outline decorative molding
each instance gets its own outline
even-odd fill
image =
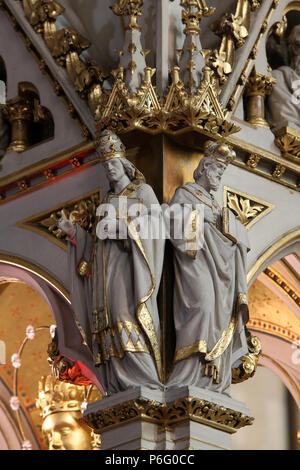
[[[47,238],[50,242],[54,243],[64,250],[67,250],[67,236],[57,226],[59,218],[63,217],[70,220],[78,225],[91,234],[94,226],[96,214],[96,210],[102,199],[102,191],[100,188],[89,193],[67,202],[61,204],[51,209],[25,219],[17,223],[18,227],[32,231]]]
[[[248,230],[257,222],[263,217],[270,213],[275,207],[274,205],[263,200],[253,196],[227,186],[224,186],[223,191],[223,197],[224,207],[227,207],[232,210],[235,214],[237,218],[246,228]]]
[[[295,290],[291,284],[279,273],[272,267],[269,267],[265,269],[263,273],[270,279],[282,290],[283,290],[286,295],[296,304],[299,309],[300,307],[300,293],[296,291]]]
[[[164,428],[179,424],[184,421],[189,420],[204,424],[231,434],[243,427],[252,424],[255,419],[241,413],[207,401],[191,397],[187,397],[169,404],[160,404],[154,401],[143,399],[131,400],[115,406],[115,407],[91,413],[86,416],[89,424],[95,431],[100,433],[112,429],[119,428],[125,423],[133,422],[139,420],[154,423]]]
[[[24,169],[4,177],[0,179],[0,205],[7,203],[7,202],[39,189],[47,185],[52,184],[64,177],[72,175],[76,172],[81,171],[99,162],[99,157],[94,157],[96,143],[93,141],[80,144],[61,153],[43,160]]]
[[[296,229],[289,232],[282,236],[278,239],[274,241],[270,247],[259,257],[249,270],[247,274],[247,284],[249,284],[254,278],[262,269],[266,264],[274,255],[285,247],[300,239],[300,227],[297,227]]]
[[[300,336],[296,332],[289,328],[284,327],[280,324],[259,318],[250,318],[247,324],[247,327],[252,330],[259,331],[281,338],[291,343],[293,343],[300,340]]]
[[[31,262],[21,258],[11,255],[0,253],[0,264],[3,264],[20,268],[33,274],[37,276],[48,284],[66,300],[68,304],[71,304],[70,295],[63,285],[52,276],[48,272]]]
[[[284,159],[283,158],[238,138],[234,136],[227,136],[224,140],[236,149],[237,157],[232,163],[234,165],[277,183],[281,184],[294,190],[300,192],[300,165],[292,161]]]

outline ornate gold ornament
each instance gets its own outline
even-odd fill
[[[57,2],[50,0],[23,0],[23,6],[25,14],[33,28],[42,35],[53,56],[59,64],[66,67],[69,76],[76,90],[83,99],[87,99],[92,112],[93,112],[102,94],[102,84],[104,80],[109,74],[97,65],[94,60],[88,59],[85,62],[80,56],[81,52],[90,47],[90,42],[74,29],[68,28],[57,30],[55,24],[56,18],[64,12],[64,8]]]
[[[211,55],[208,56],[208,63],[216,72],[220,80],[221,84],[225,83],[234,66],[235,58],[235,50],[243,46],[247,37],[250,26],[250,17],[251,11],[255,11],[259,9],[261,5],[261,1],[243,0],[237,0],[236,10],[234,14],[227,13],[218,21],[212,24],[211,27],[212,31],[217,35],[221,37],[221,44],[219,48],[213,51]]]
[[[298,163],[300,162],[300,131],[289,127],[285,127],[275,131],[275,137],[276,135],[275,142],[276,146],[280,149],[283,157],[289,159]]]
[[[45,39],[46,41],[50,40],[52,35],[56,32],[55,22],[58,16],[64,12],[64,8],[57,2],[50,0],[23,0],[23,6],[25,14],[29,21],[37,33],[44,34]]]
[[[171,427],[187,420],[198,422],[209,426],[232,434],[242,427],[253,424],[254,419],[241,413],[207,401],[191,397],[187,397],[168,404],[160,404],[154,401],[139,399],[126,402],[119,404],[112,408],[91,413],[87,417],[89,423],[98,433],[111,429],[118,428],[123,424],[140,420],[156,424],[164,428]]]
[[[141,8],[143,5],[143,0],[117,0],[117,4],[111,7],[112,11],[119,16],[128,16],[130,20],[128,26],[127,24],[126,29],[131,30],[135,29],[139,31],[141,30],[140,26],[137,23],[137,18],[143,14]]]
[[[273,1],[270,7],[262,24],[257,38],[254,44],[244,67],[241,71],[238,83],[233,92],[229,98],[227,102],[231,104],[229,108],[227,104],[228,113],[226,113],[226,117],[233,108],[234,103],[236,102],[242,86],[244,86],[247,80],[247,78],[251,70],[253,60],[255,59],[259,49],[259,46],[267,30],[275,9],[279,6],[277,1]],[[250,0],[245,0],[243,4],[238,0],[238,2],[241,6],[240,13],[243,17],[244,14],[246,19],[245,20],[245,25],[249,24],[248,29],[249,32],[250,20],[250,12],[246,4]],[[259,9],[261,5],[261,1],[257,2],[253,1],[255,2],[251,2],[251,11],[255,11]],[[228,77],[228,74],[225,78],[225,81]],[[231,56],[228,51],[227,55]]]
[[[274,205],[258,198],[235,189],[225,186],[224,185],[223,192],[223,197],[224,207],[227,207],[232,210],[235,214],[237,218],[248,230],[257,222],[263,217],[270,213],[274,209]]]
[[[249,77],[245,87],[245,95],[247,99],[246,108],[246,120],[252,124],[255,125],[267,128],[269,128],[269,125],[265,118],[265,100],[268,95],[270,95],[276,82],[276,81],[273,77],[262,74],[256,71],[255,66],[253,70]]]
[[[102,90],[102,82],[109,75],[94,63],[82,59],[79,54],[90,45],[88,41],[71,28],[56,31],[54,21],[63,10],[58,3],[48,0],[24,0],[23,4],[26,15],[33,27],[43,34],[44,38],[54,57],[60,64],[66,67],[69,77],[82,98],[86,98],[100,130],[108,126],[120,133],[136,129],[155,134],[163,132],[173,134],[194,130],[217,137],[229,135],[240,129],[225,119],[218,101],[220,91],[218,80],[214,79],[213,73],[208,77],[208,68],[203,78],[202,69],[205,64],[199,39],[199,24],[203,16],[210,16],[215,9],[207,7],[205,0],[182,0],[181,5],[183,9],[182,18],[185,25],[186,38],[181,59],[181,73],[183,77],[182,83],[177,72],[173,70],[173,83],[169,94],[161,99],[158,99],[151,79],[156,71],[146,66],[145,58],[147,51],[143,50],[140,43],[140,28],[137,21],[142,12],[142,0],[120,0],[111,8],[116,15],[129,17],[129,22],[125,29],[125,39],[124,50],[119,52],[120,62],[118,70],[114,73],[115,79],[112,92]],[[235,38],[244,27],[236,21],[233,27]],[[183,109],[173,105],[172,96],[180,105],[183,100]],[[209,81],[211,86],[207,96]],[[216,113],[216,103],[220,109]],[[171,100],[173,109],[169,109]],[[141,84],[140,78],[145,75]],[[184,78],[188,76],[188,84]]]
[[[67,246],[67,235],[58,228],[58,220],[62,217],[68,219],[77,224],[85,230],[91,233],[95,224],[96,216],[96,209],[101,202],[102,198],[102,193],[100,188],[74,201],[69,201],[64,204],[50,210],[24,220],[18,223],[19,227],[31,230],[43,236],[45,236],[51,241],[55,243],[65,250]]]
[[[217,80],[212,71],[207,66],[204,70],[204,77],[196,93],[192,95],[188,93],[179,77],[179,68],[174,66],[172,74],[172,83],[170,90],[163,103],[159,101],[151,81],[154,70],[146,67],[144,81],[135,95],[130,94],[125,84],[123,70],[119,70],[113,90],[104,109],[100,107],[96,112],[97,126],[100,131],[107,126],[119,133],[126,132],[138,129],[151,134],[157,134],[163,132],[173,135],[177,135],[193,130],[213,137],[224,137],[239,131],[240,128],[226,120],[218,98],[220,91]]]
[[[276,179],[280,179],[285,172],[286,168],[282,165],[281,164],[277,164],[275,167],[274,172],[273,170],[272,176]]]
[[[246,165],[250,168],[256,168],[259,162],[261,157],[259,155],[255,154],[251,154],[247,160]]]
[[[243,382],[248,379],[254,376],[255,372],[256,372],[259,356],[261,353],[261,342],[257,336],[252,336],[248,331],[248,340],[247,338],[248,348],[249,352],[245,355],[241,357],[241,363],[239,367],[232,369],[232,384]]]

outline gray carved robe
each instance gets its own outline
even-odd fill
[[[235,244],[220,232],[221,222],[221,210],[213,200],[211,195],[203,188],[195,183],[188,183],[183,187],[177,190],[170,204],[189,204],[192,210],[196,210],[196,206],[204,204],[207,210],[217,212],[217,225],[204,221],[204,244],[192,257],[188,256],[185,241],[172,240],[174,247],[175,279],[174,304],[174,316],[176,335],[175,365],[168,382],[168,386],[192,385],[228,394],[231,381],[231,368],[234,362],[244,354],[248,352],[244,327],[248,319],[246,273],[246,255],[247,249],[239,243]],[[204,357],[208,361],[215,364],[219,370],[219,383],[213,382],[212,377],[204,376],[205,364]]]
[[[73,309],[86,342],[93,354],[95,365],[99,366],[101,384],[107,393],[113,393],[141,385],[156,388],[161,388],[160,325],[156,299],[162,271],[164,244],[162,240],[142,239],[115,240],[101,240],[88,234],[77,225],[76,246],[69,244],[69,258],[72,283],[71,288],[71,298]],[[150,186],[141,181],[134,180],[118,195],[138,199],[149,209],[151,204],[158,204],[155,194]],[[83,258],[91,263],[91,275],[83,277],[79,275],[76,269]]]
[[[277,130],[283,127],[288,126],[300,130],[300,97],[299,93],[300,85],[300,77],[290,66],[282,66],[272,72],[273,77],[276,79],[276,83],[271,94],[268,98],[267,105],[267,118],[273,130]]]

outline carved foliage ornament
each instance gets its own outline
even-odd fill
[[[178,74],[178,67],[174,67],[172,75],[173,81],[170,90],[162,104],[158,99],[151,81],[152,69],[145,68],[145,79],[135,96],[129,93],[123,79],[123,70],[119,71],[114,87],[106,105],[102,101],[104,109],[100,106],[96,110],[97,127],[99,131],[106,127],[113,129],[118,133],[127,132],[136,128],[152,134],[163,132],[175,135],[185,132],[191,129],[216,136],[227,136],[239,130],[237,126],[225,120],[224,114],[218,100],[219,90],[218,83],[213,73],[207,66],[204,70],[204,78],[199,88],[195,94],[189,94],[180,80]]]
[[[263,217],[270,213],[273,209],[274,205],[250,195],[244,193],[226,186],[224,188],[224,206],[230,208],[235,214],[237,219],[248,229],[249,229],[257,222]]]

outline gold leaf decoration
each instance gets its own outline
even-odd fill
[[[274,205],[250,195],[244,193],[226,186],[225,185],[223,194],[224,198],[224,206],[232,210],[236,216],[236,217],[248,230],[255,223],[263,217],[270,213],[273,209]]]

